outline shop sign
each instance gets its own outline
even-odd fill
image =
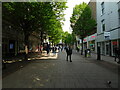
[[[117,45],[117,41],[113,41],[112,43],[113,45]]]
[[[90,46],[93,46],[95,44],[90,44]]]
[[[91,36],[91,38],[95,38],[97,36]]]
[[[104,32],[104,36],[105,40],[109,40],[110,38],[110,32]]]
[[[96,36],[91,36],[90,35],[89,40],[95,40]]]
[[[82,40],[85,41],[86,41],[86,39]]]

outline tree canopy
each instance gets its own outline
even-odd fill
[[[73,45],[76,40],[75,35],[74,33],[71,34],[66,31],[66,33],[65,31],[62,35],[62,42],[66,44],[67,45]]]
[[[3,17],[2,15],[3,20],[6,20],[11,23],[18,29],[24,32],[25,40],[24,39],[26,47],[27,46],[29,45],[28,38],[31,33],[36,31],[39,34],[41,31],[41,36],[45,33],[47,37],[47,35],[52,38],[50,39],[55,42],[59,42],[57,41],[60,40],[60,32],[62,32],[62,26],[61,28],[62,22],[60,21],[64,19],[64,16],[63,11],[67,8],[66,3],[67,2],[4,2],[2,5],[3,8],[2,13]]]
[[[96,24],[95,20],[92,18],[91,14],[91,10],[89,6],[85,3],[83,2],[82,4],[78,5],[77,5],[74,7],[72,17],[70,19],[72,29],[73,27],[73,32],[75,32],[75,34],[80,35],[81,38],[83,38],[87,36],[88,34],[89,36],[89,34],[95,26]]]
[[[78,5],[77,5],[74,7],[72,17],[70,18],[71,26],[73,30],[73,32],[77,35],[79,35],[82,40],[82,49],[81,56],[83,52],[83,40],[87,35],[91,35],[90,34],[95,27],[96,25],[96,21],[92,18],[91,13],[92,15],[90,7],[85,3],[83,2],[82,4]]]

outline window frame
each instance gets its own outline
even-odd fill
[[[105,3],[103,1],[101,4],[101,14],[102,16],[105,12]]]
[[[118,11],[118,17],[119,21],[118,22],[120,26],[120,8]]]
[[[104,18],[101,22],[101,32],[104,32],[105,30],[105,20]]]

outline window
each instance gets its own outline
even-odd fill
[[[118,15],[119,19],[119,26],[120,24],[120,10],[118,10],[118,13],[119,17]]]
[[[105,31],[105,22],[104,18],[101,22],[101,30],[102,32]]]
[[[101,15],[105,14],[104,13],[104,2],[102,2],[101,5]]]

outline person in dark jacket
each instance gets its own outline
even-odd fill
[[[70,60],[70,62],[72,62],[71,57],[72,53],[72,49],[71,46],[67,47],[66,47],[67,59],[68,62],[68,56]]]
[[[120,64],[120,46],[118,49],[118,62],[116,63]]]
[[[115,56],[115,60],[114,60],[115,62],[118,57],[118,48],[116,46],[114,49]]]
[[[48,43],[46,48],[47,54],[49,54],[50,49],[50,45]]]

